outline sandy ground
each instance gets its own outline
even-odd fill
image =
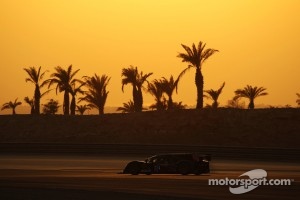
[[[300,162],[270,162],[239,160],[213,160],[211,163],[212,173],[207,175],[194,176],[194,175],[185,176],[179,175],[140,175],[136,176],[119,174],[128,161],[135,160],[140,160],[145,158],[138,156],[87,156],[65,155],[2,155],[0,157],[0,199],[89,199],[178,199],[223,199],[227,198],[234,199],[296,199],[300,194]],[[256,189],[248,193],[240,195],[230,194],[228,186],[208,186],[208,179],[213,178],[236,178],[243,173],[253,169],[265,169],[268,173],[268,179],[275,178],[293,179],[292,185],[288,186],[260,186]]]

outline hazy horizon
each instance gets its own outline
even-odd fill
[[[270,105],[260,104],[256,104],[255,107],[256,109],[273,108],[285,108],[288,106],[292,106],[290,105]],[[30,114],[30,107],[25,105],[21,105],[16,108],[16,114]],[[105,113],[121,113],[121,111],[117,111],[118,106],[105,106],[104,109]],[[93,109],[85,111],[84,115],[99,115],[99,111],[96,109]],[[12,110],[11,109],[8,109],[0,111],[0,115],[10,115],[12,114]],[[63,115],[63,111],[61,105],[61,103],[57,113],[55,114],[62,115]],[[195,109],[196,107],[196,105],[186,105],[185,109]],[[150,105],[144,105],[144,107],[148,109],[144,111],[152,111],[149,108]],[[226,105],[220,105],[220,108],[222,108],[226,107]],[[244,109],[247,109],[247,105],[246,103]],[[78,111],[77,113],[76,111],[76,115],[79,115]],[[293,108],[298,108],[296,107],[290,107]],[[206,108],[209,109],[211,108]]]
[[[46,79],[54,71],[54,67],[59,66],[66,68],[72,64],[74,69],[80,69],[77,77],[80,78],[85,75],[91,76],[95,73],[100,75],[105,74],[112,78],[107,88],[109,92],[106,107],[119,107],[132,98],[132,86],[125,86],[124,94],[121,89],[121,70],[131,65],[136,66],[145,73],[154,72],[149,80],[158,79],[164,76],[168,78],[172,75],[176,77],[188,65],[177,58],[178,52],[184,52],[181,44],[191,45],[200,41],[206,42],[208,48],[217,49],[221,52],[215,54],[204,63],[202,71],[204,76],[204,90],[217,89],[225,80],[226,84],[219,100],[220,104],[224,106],[234,95],[234,91],[247,85],[260,86],[267,88],[269,95],[257,98],[256,105],[262,105],[283,106],[287,105],[296,106],[296,93],[300,93],[299,75],[300,71],[300,59],[298,48],[300,44],[300,1],[292,0],[283,1],[279,0],[250,0],[206,1],[198,0],[146,1],[132,0],[92,1],[55,0],[51,1],[27,0],[29,1],[1,1],[0,14],[0,40],[1,44],[0,49],[1,56],[0,63],[0,86],[1,90],[0,105],[4,103],[17,98],[21,101],[27,96],[33,97],[34,85],[24,81],[27,75],[23,69],[32,66],[37,67],[41,66],[43,71],[49,70]],[[174,94],[174,101],[189,105],[196,105],[196,87],[194,83],[195,72],[193,69],[184,76],[179,84],[178,94]],[[62,104],[63,93],[56,95],[54,91],[42,99],[42,103],[51,98],[56,99]],[[144,91],[144,104],[149,105],[154,103],[154,98]],[[212,102],[204,99],[205,104]],[[7,110],[0,113],[11,112]]]

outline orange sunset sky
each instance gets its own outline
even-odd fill
[[[262,86],[267,88],[268,96],[258,98],[256,104],[279,106],[289,105],[296,106],[296,93],[300,93],[300,0],[294,0],[148,0],[36,0],[0,0],[0,105],[17,97],[22,100],[27,96],[33,97],[34,85],[25,82],[26,75],[23,68],[33,66],[50,71],[46,78],[53,72],[55,66],[61,66],[65,68],[72,64],[74,69],[79,69],[78,78],[85,75],[106,74],[112,78],[108,87],[110,92],[107,101],[106,106],[120,106],[132,98],[132,86],[125,86],[125,92],[121,92],[121,69],[132,65],[136,66],[145,73],[154,72],[149,80],[165,77],[172,75],[176,76],[188,65],[175,56],[180,52],[184,52],[181,43],[188,45],[202,41],[206,43],[207,47],[216,49],[220,51],[207,60],[202,69],[205,83],[205,89],[217,89],[225,81],[226,85],[219,99],[222,106],[226,105],[228,100],[234,96],[234,91],[247,85]],[[191,70],[180,81],[178,94],[174,96],[174,100],[192,106],[196,104],[196,88],[194,82],[195,71]],[[52,92],[42,99],[42,103],[51,98],[57,99],[62,103],[63,94]],[[144,92],[144,105],[153,104],[154,99],[151,95]],[[204,103],[212,103],[208,99]]]

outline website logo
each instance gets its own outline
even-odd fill
[[[270,186],[274,185],[278,186],[279,185],[291,185],[292,179],[272,179],[268,180],[267,177],[267,173],[265,170],[261,169],[256,169],[246,172],[239,176],[240,177],[242,178],[238,179],[230,179],[226,177],[225,179],[209,179],[208,181],[208,185],[229,185],[229,191],[233,194],[241,194],[246,193],[253,190],[259,186],[262,185],[270,185]],[[245,178],[245,176],[247,176],[250,178]]]

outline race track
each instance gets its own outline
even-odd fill
[[[47,154],[43,155],[17,154],[0,154],[0,199],[43,199],[47,200],[54,199],[143,199],[223,199],[227,198],[234,199],[297,199],[300,195],[300,162],[255,161],[243,159],[233,160],[216,159],[211,162],[211,174],[197,176],[193,175],[184,176],[180,175],[141,175],[135,176],[131,175],[119,174],[122,170],[126,163],[132,160],[140,160],[145,158],[138,155],[125,156],[107,155],[96,156],[94,155],[73,155]],[[243,173],[255,169],[265,169],[268,173],[268,179],[293,179],[292,184],[288,186],[260,186],[252,191],[244,194],[237,195],[229,193],[229,186],[212,186],[208,185],[208,179],[231,178],[236,178]]]

